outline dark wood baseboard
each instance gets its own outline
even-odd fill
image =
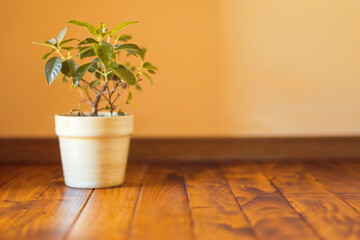
[[[360,159],[360,137],[282,137],[280,138],[132,138],[131,143],[129,157],[129,161],[136,162],[169,162],[203,162],[226,161],[320,161],[324,160],[328,161],[355,160]],[[58,142],[56,138],[4,138],[0,140],[0,163],[13,164],[39,163],[40,164],[56,164],[60,163],[60,156]]]

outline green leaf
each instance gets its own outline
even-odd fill
[[[49,55],[55,51],[55,49],[52,50],[43,56],[42,59],[45,60]]]
[[[110,108],[107,104],[105,108],[106,110],[110,110]]]
[[[139,52],[141,52],[141,50],[137,45],[133,44],[123,44],[116,48],[118,50],[131,50]]]
[[[105,44],[101,44],[95,43],[94,45],[94,49],[95,53],[102,62],[106,67],[110,65],[112,61],[113,55],[113,49],[111,45]]]
[[[56,49],[56,47],[49,43],[34,42],[31,42],[34,44],[41,45],[53,48],[54,49]]]
[[[91,82],[90,83],[90,88],[92,89],[96,86],[100,84],[100,80],[95,80]]]
[[[109,67],[112,72],[118,77],[122,80],[126,82],[126,83],[130,85],[134,85],[136,83],[136,79],[133,73],[124,66],[123,65],[119,65],[113,62]]]
[[[86,39],[82,41],[79,43],[77,44],[79,45],[83,45],[93,43],[97,43],[98,41],[92,38],[86,38]]]
[[[98,72],[95,72],[95,77],[98,79],[100,79],[102,75]]]
[[[50,85],[53,81],[58,75],[60,72],[62,65],[61,58],[59,57],[54,57],[50,59],[49,59],[45,65],[45,74],[48,84]]]
[[[83,47],[79,48],[79,50],[78,54],[80,54],[89,50],[93,48],[92,46],[85,46],[87,47]]]
[[[83,58],[95,56],[95,52],[93,48],[90,48],[92,49],[88,49],[87,51],[81,53],[80,55],[80,59],[85,59]]]
[[[60,43],[61,43],[61,42],[65,35],[67,31],[67,27],[65,27],[59,34],[57,38],[57,42]]]
[[[115,37],[115,43],[119,41],[123,41],[126,42],[131,39],[132,39],[132,36],[128,35],[122,35]]]
[[[147,73],[143,72],[142,74],[146,76],[150,82],[151,85],[153,85],[153,81],[149,75]]]
[[[53,37],[52,39],[51,39],[45,42],[52,45],[55,45],[56,41]]]
[[[70,51],[75,48],[72,47],[63,47],[61,48],[67,51]]]
[[[61,46],[65,44],[66,43],[76,40],[76,41],[80,41],[81,40],[74,38],[70,38],[72,39],[68,39],[63,41],[59,44]]]
[[[117,32],[123,28],[127,26],[138,22],[136,21],[127,21],[129,22],[125,22],[119,25],[113,29],[110,33],[110,37],[111,37]]]
[[[98,26],[97,30],[98,30],[99,33],[104,33],[106,31],[106,27],[104,22],[101,22]]]
[[[88,32],[95,36],[96,37],[97,37],[97,33],[96,28],[92,25],[86,22],[75,20],[70,20],[72,21],[67,22],[78,26],[82,26],[87,28]]]
[[[120,110],[117,112],[117,116],[125,116],[125,113]]]
[[[138,55],[142,58],[140,59],[144,60],[146,52],[147,52],[147,49],[145,48],[141,48],[141,52],[138,52]]]
[[[132,98],[132,94],[133,93],[129,92],[128,93],[127,101],[130,101]]]
[[[136,84],[136,89],[140,91],[142,91],[142,89],[140,85],[138,84]]]
[[[63,84],[64,82],[67,83],[68,81],[68,77],[65,75],[64,74],[62,81]]]
[[[150,69],[147,71],[152,74],[156,74],[156,72],[154,70]]]
[[[68,60],[67,60],[62,63],[62,67],[61,72],[65,75],[69,77],[75,76],[74,75],[77,69],[77,65],[75,61],[71,59],[70,59]]]
[[[88,70],[92,67],[93,63],[94,62],[90,62],[90,63],[85,64],[79,67],[76,71],[73,78],[73,85],[76,87],[78,85],[82,78]]]
[[[145,62],[143,65],[143,68],[147,69],[151,69],[158,70],[158,68],[154,66],[149,62]]]

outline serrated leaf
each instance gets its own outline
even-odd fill
[[[86,39],[82,41],[79,43],[77,44],[79,45],[83,45],[93,43],[97,43],[98,41],[92,38],[86,38]]]
[[[55,50],[54,48],[53,50],[52,50],[44,55],[42,58],[44,60],[51,54],[56,51]]]
[[[71,59],[70,59],[68,60],[67,60],[62,63],[62,67],[61,72],[65,75],[69,77],[75,76],[74,75],[77,69],[77,65],[75,61]]]
[[[96,86],[100,84],[100,80],[95,80],[91,82],[90,83],[90,88],[92,89]]]
[[[95,43],[94,45],[94,49],[95,53],[101,61],[106,67],[110,65],[112,61],[113,55],[113,49],[111,45],[105,44],[101,44]]]
[[[126,83],[130,85],[134,85],[136,83],[136,79],[133,73],[128,69],[124,66],[123,65],[119,65],[113,62],[109,67],[112,72],[118,77],[122,80],[126,82]]]
[[[133,93],[129,92],[128,93],[127,101],[130,101],[132,98],[132,94]]]
[[[94,62],[90,62],[90,63],[85,64],[79,67],[76,71],[73,78],[73,85],[76,86],[78,85],[82,78],[89,69],[90,68],[92,67],[93,63]]]
[[[150,82],[151,85],[153,85],[153,81],[149,75],[147,73],[143,72],[142,74],[146,76]]]
[[[65,35],[67,30],[67,27],[65,27],[59,34],[57,38],[57,42],[60,43],[61,43],[61,42]]]
[[[48,84],[50,85],[56,77],[57,77],[61,70],[62,65],[61,58],[59,57],[54,57],[50,59],[49,59],[45,65],[45,74]]]
[[[67,22],[78,26],[82,26],[87,28],[88,32],[95,36],[96,37],[97,37],[97,33],[96,28],[92,25],[86,22],[75,20],[70,20],[72,21]]]
[[[117,32],[123,28],[127,26],[138,22],[136,21],[127,21],[129,22],[125,22],[119,25],[112,30],[109,35],[110,35],[111,38],[116,32]]]
[[[132,44],[128,43],[127,44],[123,44],[116,48],[118,50],[131,50],[139,52],[141,52],[141,50],[136,44]]]
[[[75,41],[79,41],[81,40],[74,38],[70,38],[72,39],[68,39],[63,41],[59,44],[60,46],[65,45],[63,44],[73,41],[77,40]]]

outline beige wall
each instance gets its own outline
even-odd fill
[[[56,5],[44,0],[18,1],[0,2],[1,37],[0,41],[1,59],[1,101],[0,136],[48,136],[54,133],[53,114],[67,111],[76,105],[79,97],[77,92],[59,83],[47,86],[43,73],[43,62],[40,58],[47,50],[31,44],[32,41],[41,41],[57,35],[69,19],[78,19],[96,24],[102,20],[112,26],[122,21],[137,20],[141,23],[130,27],[125,31],[134,35],[134,40],[149,48],[148,58],[161,69],[152,87],[145,83],[144,92],[135,94],[134,100],[141,108],[127,108],[136,115],[136,136],[215,136],[312,135],[352,135],[360,133],[360,1],[290,0],[194,0],[172,1],[167,0],[137,1],[105,1],[112,9],[110,14],[96,12],[105,7],[98,1],[62,1],[55,4],[69,7],[60,7],[55,12]],[[84,37],[86,32],[75,26],[69,26],[68,34]]]

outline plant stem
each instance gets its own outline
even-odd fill
[[[109,89],[107,74],[108,74],[105,66],[104,69],[104,76],[106,84],[105,86],[106,86],[108,93],[109,98],[108,100],[110,107],[110,113],[112,117],[113,115],[113,106],[111,100],[111,96],[110,87]]]
[[[100,94],[109,102],[109,99],[103,94],[101,90],[100,90],[96,87],[93,88],[94,92],[95,90]],[[89,85],[90,87],[90,83],[83,79],[80,80],[82,81]]]

